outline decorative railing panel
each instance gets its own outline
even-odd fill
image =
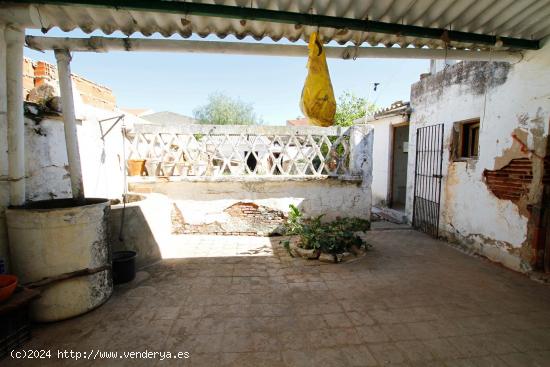
[[[246,126],[190,125],[175,128],[150,125],[137,125],[131,130],[126,132],[127,159],[146,159],[146,168],[149,176],[246,176],[250,175],[265,176],[279,175],[288,176],[338,176],[350,174],[350,138],[349,129],[337,127],[326,128],[312,127]]]

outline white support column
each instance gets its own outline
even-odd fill
[[[61,99],[66,145],[73,198],[78,201],[83,201],[84,197],[81,163],[78,143],[76,121],[73,94],[70,66],[71,57],[68,51],[64,50],[55,50],[55,55],[57,62]]]
[[[5,29],[5,25],[0,24],[0,176],[8,177],[8,156],[7,151],[8,147],[7,140],[7,83],[6,76],[7,78],[6,65],[6,52]]]
[[[16,28],[8,27],[4,31],[6,46],[6,80],[8,136],[8,172],[10,183],[10,204],[16,206],[24,204],[26,200],[25,193],[25,156],[24,133],[23,79],[23,61],[24,31]]]
[[[369,125],[355,125],[350,127],[350,142],[350,173],[353,175],[357,175],[362,177],[361,187],[365,195],[365,201],[362,203],[365,209],[365,216],[370,218],[372,205],[372,177],[373,155],[373,128]]]
[[[363,179],[370,178],[372,167],[372,128],[368,125],[352,125],[349,130],[350,138],[349,144],[350,146],[350,172],[352,175],[363,176]],[[364,177],[366,173],[368,177]]]

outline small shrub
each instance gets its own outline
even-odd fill
[[[280,241],[280,245],[281,243],[285,249],[288,253],[290,257],[294,257],[293,253],[292,252],[290,246],[290,240],[282,240],[284,241]]]
[[[367,249],[370,247],[362,239],[354,233],[360,231],[367,231],[370,227],[370,222],[366,220],[358,218],[339,218],[334,221],[325,223],[322,222],[323,215],[308,219],[304,218],[297,206],[291,205],[288,218],[284,226],[285,235],[298,235],[300,238],[299,246],[305,249],[311,249],[334,255],[361,249]],[[284,247],[288,249],[288,244]]]

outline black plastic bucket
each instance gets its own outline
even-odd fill
[[[113,267],[113,280],[114,284],[119,284],[126,283],[132,281],[135,277],[136,272],[135,268],[135,264],[136,252],[132,251],[117,251],[113,253],[113,259],[112,263]]]

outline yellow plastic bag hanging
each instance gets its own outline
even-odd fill
[[[303,113],[309,120],[311,124],[326,127],[333,125],[336,108],[336,103],[327,64],[324,50],[321,42],[319,41],[317,31],[311,34],[309,42],[309,54],[307,67],[308,72],[301,96],[300,106]]]

